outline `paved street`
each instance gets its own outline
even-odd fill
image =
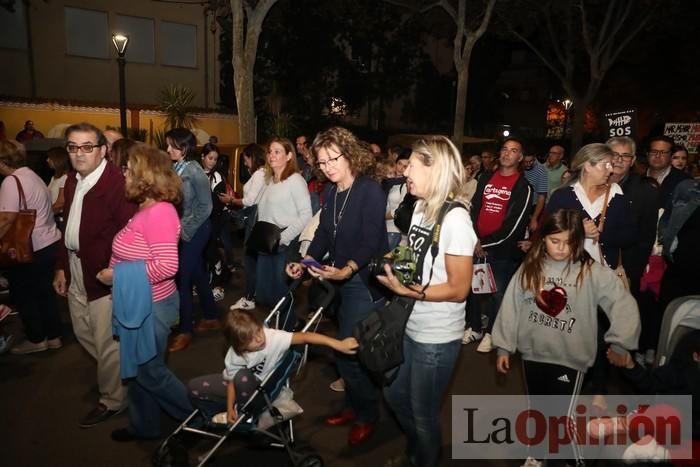
[[[64,309],[62,316],[65,325],[63,349],[24,356],[0,355],[1,444],[0,465],[10,467],[63,466],[121,466],[144,467],[150,465],[150,457],[158,443],[152,442],[118,444],[111,441],[109,432],[126,424],[126,413],[87,431],[78,427],[78,419],[89,410],[96,399],[95,364],[72,336],[68,314]],[[293,383],[295,398],[304,409],[304,414],[296,418],[297,438],[319,451],[328,467],[367,467],[382,466],[387,459],[402,452],[405,442],[394,420],[385,409],[375,435],[366,444],[351,450],[346,443],[348,429],[344,427],[325,427],[323,417],[340,407],[343,395],[330,391],[328,385],[336,378],[332,352],[317,348],[312,351],[305,373]],[[478,355],[473,344],[463,348],[450,392],[454,394],[519,394],[523,387],[519,365],[515,365],[512,374],[506,379],[497,375],[494,369],[495,355]],[[224,342],[218,331],[196,336],[191,348],[169,356],[169,365],[184,382],[199,375],[221,371],[223,363]],[[289,465],[284,451],[251,449],[235,440],[226,444],[211,462],[212,466],[234,465],[265,466]],[[448,398],[443,408],[444,466],[518,466],[519,461],[458,461],[450,459],[450,402]],[[238,298],[237,285],[243,279],[237,275],[228,288],[225,300],[219,304],[222,311]],[[3,332],[18,332],[21,326],[18,317],[10,317],[3,326]],[[319,331],[331,334],[335,331],[330,321],[323,321]],[[195,447],[192,458],[204,451],[209,442],[204,440]],[[164,431],[174,429],[174,423],[163,415]],[[301,302],[303,297],[303,288],[299,294]]]

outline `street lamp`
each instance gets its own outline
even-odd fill
[[[129,40],[128,36],[121,34],[114,34],[112,37],[112,41],[119,57],[117,58],[119,73],[119,88],[120,110],[120,120],[121,132],[124,137],[128,137],[127,132],[126,107],[125,84],[125,66],[126,62],[124,57]]]
[[[569,116],[569,111],[570,109],[573,105],[573,101],[568,98],[560,102],[564,108],[565,112],[565,118],[563,131],[563,135],[562,139],[566,138]]]

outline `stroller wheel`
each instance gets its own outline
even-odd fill
[[[314,453],[310,453],[305,455],[298,460],[293,463],[294,467],[323,467],[323,461],[320,455]]]

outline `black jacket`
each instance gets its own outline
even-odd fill
[[[666,176],[661,185],[660,196],[660,207],[664,207],[669,199],[673,191],[678,184],[682,181],[690,178],[689,174],[683,171],[679,170],[672,166],[671,165],[669,174]]]
[[[522,250],[517,246],[517,242],[524,239],[524,235],[529,221],[532,208],[533,190],[524,175],[521,173],[513,188],[507,209],[506,216],[499,230],[483,238],[479,238],[482,247],[492,256],[496,258],[505,258],[518,259],[523,256]],[[476,228],[483,200],[484,191],[494,172],[486,172],[479,177],[476,191],[472,199],[471,218],[476,231]]]
[[[628,219],[636,235],[633,243],[622,249],[622,262],[630,282],[631,293],[637,297],[639,287],[639,283],[656,238],[656,228],[658,220],[658,210],[660,206],[660,192],[659,187],[655,180],[647,177],[642,177],[633,173],[629,173],[626,179],[620,184],[628,204]]]

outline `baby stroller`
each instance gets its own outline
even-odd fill
[[[693,329],[700,329],[700,295],[693,295],[675,299],[669,304],[664,313],[659,339],[655,366],[661,366],[665,364],[671,356],[679,340],[689,331]]]
[[[244,405],[238,408],[238,417],[233,424],[214,423],[211,419],[211,414],[206,414],[197,409],[171,434],[161,444],[153,459],[155,465],[160,466],[170,465],[172,444],[177,442],[177,437],[185,432],[217,440],[214,446],[198,459],[198,467],[203,466],[229,437],[233,433],[244,435],[257,435],[269,441],[269,446],[286,449],[294,467],[323,467],[323,460],[313,449],[296,447],[292,419],[285,420],[280,412],[273,404],[283,389],[289,386],[289,377],[296,367],[298,372],[305,361],[300,352],[292,348],[278,361],[273,371],[259,383],[256,389]],[[325,292],[325,297],[301,331],[306,332],[321,319],[323,311],[334,300],[335,288],[325,281],[319,280]],[[264,321],[265,326],[278,328],[280,324],[280,311],[287,300],[293,300],[292,293],[301,284],[301,279],[297,279],[291,284],[287,293],[276,305]],[[267,410],[275,422],[269,429],[258,429],[258,420]]]

